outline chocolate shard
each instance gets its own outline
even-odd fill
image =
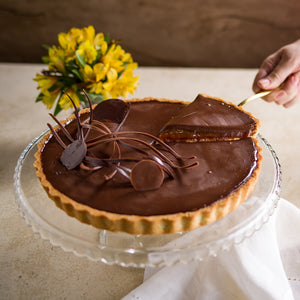
[[[81,163],[85,156],[87,151],[87,147],[84,141],[80,139],[76,140],[67,146],[63,152],[60,158],[60,160],[65,167],[69,170],[73,169],[79,165]]]
[[[93,110],[93,119],[101,122],[113,124],[113,131],[117,131],[122,125],[126,119],[129,112],[130,106],[130,104],[119,99],[109,99],[104,101],[103,101],[96,106]]]
[[[164,173],[162,169],[159,164],[152,160],[141,160],[135,165],[131,171],[130,175],[131,183],[135,190],[138,191],[146,191],[159,189],[162,184],[164,179]]]

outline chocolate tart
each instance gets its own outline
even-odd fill
[[[51,131],[39,145],[34,164],[38,178],[51,199],[70,216],[98,228],[113,231],[119,231],[135,234],[162,234],[188,231],[213,222],[224,217],[246,200],[252,191],[257,180],[262,161],[261,150],[255,137],[260,122],[235,105],[216,98],[201,95],[192,103],[175,100],[147,98],[130,100],[125,119],[119,120],[113,116],[114,109],[107,113],[109,121],[104,124],[111,132],[105,142],[98,137],[99,132],[92,127],[90,119],[103,121],[99,107],[93,107],[94,117],[88,108],[79,112],[78,120],[74,114]],[[66,145],[71,143],[65,132],[69,132],[74,141],[80,139],[79,126],[84,126],[87,149],[84,158],[79,158],[87,164],[68,167],[66,160],[62,160],[62,154],[67,151],[59,144],[55,135]],[[206,109],[205,119],[216,112],[210,109],[212,105],[216,106],[221,105],[223,120],[201,123],[200,110]],[[189,112],[196,110],[196,121]],[[236,113],[242,121],[236,122]],[[165,142],[153,138],[160,136]]]

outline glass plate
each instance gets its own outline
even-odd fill
[[[34,232],[39,233],[43,239],[47,239],[54,245],[79,256],[83,256],[95,261],[101,261],[108,264],[117,264],[123,266],[143,267],[150,266],[165,266],[180,262],[186,263],[192,260],[202,260],[211,255],[216,256],[219,251],[223,251],[251,236],[267,222],[277,204],[279,197],[281,174],[279,161],[273,149],[264,138],[258,135],[259,143],[263,150],[263,160],[261,172],[258,181],[252,194],[240,207],[224,218],[213,223],[199,228],[189,232],[157,236],[145,235],[132,235],[124,233],[114,233],[98,229],[80,222],[76,219],[68,216],[65,212],[56,207],[55,203],[49,199],[35,174],[35,170],[33,166],[34,155],[37,150],[37,145],[41,140],[46,131],[34,139],[24,150],[18,160],[14,175],[14,185],[16,202],[23,217],[32,228]]]

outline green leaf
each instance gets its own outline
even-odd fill
[[[43,44],[42,47],[48,50],[51,48],[50,46]]]
[[[104,41],[107,42],[108,45],[110,42],[109,34],[105,34],[104,37]]]
[[[76,56],[81,67],[82,67],[83,69],[86,64],[83,56],[81,55],[77,52],[75,52]]]
[[[42,94],[41,92],[36,99],[35,101],[36,103],[42,101],[44,96],[43,92]]]
[[[66,62],[65,65],[67,70],[78,69],[79,69],[78,64],[77,66],[75,59],[74,61]]]
[[[41,59],[43,63],[48,64],[49,62],[49,57],[47,56],[42,56]]]
[[[90,93],[87,92],[87,94],[93,104],[97,104],[103,101],[104,99],[103,95],[100,94]]]
[[[85,105],[86,104],[88,103],[85,97],[80,90],[77,90],[76,93],[81,103],[82,101]]]
[[[99,48],[98,52],[97,50],[97,55],[95,61],[93,62],[93,66],[94,65],[99,62],[99,61],[102,56],[101,48]]]
[[[54,116],[56,116],[62,109],[59,104],[60,103],[57,103],[54,111]]]
[[[98,96],[94,98],[93,102],[94,104],[98,104],[103,101],[104,101],[104,99],[102,95],[101,94],[101,98],[98,94]]]
[[[79,71],[77,70],[79,69],[71,69],[71,72],[81,81],[83,81],[83,79]]]
[[[48,87],[48,91],[51,92],[52,92],[57,89],[57,85],[55,84],[53,84],[49,89]]]
[[[54,111],[53,115],[54,114],[55,117],[62,109],[59,104],[59,102],[63,94],[64,93],[60,93],[60,95],[55,107]]]

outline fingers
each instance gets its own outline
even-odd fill
[[[267,57],[263,62],[254,80],[252,88],[255,93],[257,93],[263,89],[266,89],[261,86],[261,82],[265,77],[266,79],[267,75],[271,73],[279,62],[280,60],[280,55],[279,51],[278,51],[273,54]]]
[[[257,85],[263,89],[264,90],[273,89],[277,87],[286,80],[286,79],[290,74],[294,72],[295,66],[294,60],[289,58],[285,53],[282,53],[282,54],[278,63],[271,72],[271,73],[264,77],[259,80],[258,79]]]
[[[279,105],[282,105],[287,108],[291,106],[300,100],[300,72],[298,72],[288,77],[283,87],[279,89],[276,89],[271,93],[267,96],[262,99],[266,100],[268,102],[274,102]]]
[[[290,75],[300,71],[300,40],[283,47],[265,59],[260,68],[255,78],[253,85],[253,89],[256,93],[261,90],[267,90],[276,88],[287,79]]]

